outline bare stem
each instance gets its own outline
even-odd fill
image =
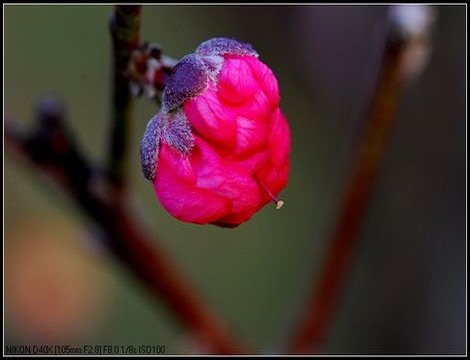
[[[113,60],[112,103],[112,112],[111,116],[112,120],[111,140],[109,152],[109,169],[108,167],[109,181],[115,198],[118,202],[122,196],[125,189],[125,175],[127,163],[126,157],[129,138],[130,116],[132,108],[132,98],[129,85],[128,66],[132,51],[138,48],[140,39],[141,5],[116,5],[110,20],[110,29],[112,38]]]
[[[365,212],[380,166],[381,161],[387,146],[406,81],[411,75],[410,70],[415,64],[409,63],[415,60],[412,56],[416,47],[426,45],[423,41],[422,33],[418,34],[403,34],[398,30],[404,30],[398,26],[392,28],[386,44],[381,70],[376,88],[376,92],[370,106],[366,128],[362,140],[345,192],[337,225],[330,241],[330,248],[318,284],[314,284],[312,294],[288,349],[288,353],[299,354],[309,353],[312,349],[317,352],[325,340],[332,322],[335,308],[338,303],[342,288],[359,239],[358,235]],[[393,25],[405,25],[393,23],[401,19],[391,19]],[[414,20],[406,18],[405,21]]]

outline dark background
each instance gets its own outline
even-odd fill
[[[281,93],[281,107],[290,123],[292,142],[290,181],[281,197],[286,203],[281,212],[268,205],[249,222],[234,230],[186,224],[171,218],[157,202],[152,187],[144,179],[140,171],[138,148],[146,124],[158,109],[143,98],[135,106],[129,169],[131,179],[133,212],[159,237],[162,245],[212,307],[225,319],[233,333],[261,352],[279,352],[288,340],[312,286],[319,276],[368,105],[373,90],[383,43],[387,6],[143,6],[142,39],[160,43],[168,55],[178,58],[194,50],[200,42],[215,36],[232,36],[252,43],[262,59],[277,75]],[[399,114],[363,224],[358,247],[324,352],[330,354],[461,354],[466,352],[466,6],[438,6],[431,58],[421,76],[408,86],[400,104]],[[37,344],[43,342],[74,344],[166,345],[168,354],[191,351],[191,339],[166,310],[152,299],[119,264],[112,261],[94,239],[94,231],[66,196],[49,187],[30,169],[6,155],[4,167],[5,344]],[[40,96],[52,90],[65,99],[69,123],[85,153],[99,163],[105,160],[109,126],[110,42],[107,25],[112,6],[4,6],[4,110],[26,126],[32,123],[34,107]]]

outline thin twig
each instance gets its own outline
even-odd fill
[[[26,136],[14,127],[11,121],[5,123],[5,148],[34,165],[37,170],[55,183],[74,200],[77,206],[100,228],[107,239],[106,244],[114,255],[122,261],[152,293],[156,298],[170,308],[178,319],[190,332],[191,336],[201,340],[213,353],[232,354],[243,352],[236,341],[232,339],[216,317],[202,302],[188,285],[167,256],[158,246],[156,241],[140,230],[141,226],[124,210],[124,206],[116,206],[95,190],[90,163],[82,156],[65,127],[60,114],[50,111],[58,108],[50,98],[43,102],[38,129]]]
[[[414,74],[409,70],[418,71],[419,67],[413,61],[421,61],[421,58],[413,58],[413,54],[422,54],[415,51],[417,46],[426,46],[427,34],[422,35],[428,28],[419,29],[418,33],[406,33],[406,23],[415,20],[411,18],[401,19],[392,17],[392,27],[386,45],[375,94],[370,107],[367,124],[360,148],[345,192],[338,222],[330,242],[330,248],[319,281],[316,285],[307,306],[306,311],[302,315],[300,323],[288,349],[288,353],[297,354],[305,354],[311,351],[318,352],[326,338],[343,285],[359,239],[358,235],[366,209],[392,129],[399,105],[400,98],[407,80]],[[402,12],[408,9],[398,9]],[[398,22],[405,20],[403,24]],[[410,25],[415,26],[415,22]]]
[[[117,202],[121,201],[125,188],[125,177],[127,162],[126,157],[130,131],[130,116],[132,108],[132,98],[129,85],[128,66],[133,51],[139,47],[140,35],[141,9],[141,5],[116,5],[110,20],[110,30],[112,39],[113,61],[112,102],[111,116],[112,120],[111,127],[112,125],[109,153],[109,166],[108,170],[109,180],[113,194],[113,199]]]

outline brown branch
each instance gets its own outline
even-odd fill
[[[188,285],[167,256],[157,245],[155,239],[150,239],[147,234],[140,230],[141,226],[125,211],[126,206],[117,206],[98,193],[92,175],[93,171],[89,163],[81,154],[67,130],[63,121],[59,106],[53,98],[48,98],[40,105],[37,129],[26,135],[14,127],[11,121],[5,123],[5,144],[7,149],[34,165],[37,170],[55,183],[74,200],[76,204],[102,231],[106,237],[106,244],[114,255],[123,262],[150,291],[159,300],[163,301],[167,307],[171,309],[180,322],[190,331],[192,336],[201,341],[214,353],[230,354],[239,353],[243,350],[229,335],[215,315],[206,307],[195,293]]]
[[[416,71],[420,69],[412,63],[423,59],[412,57],[422,52],[414,52],[418,46],[426,46],[426,34],[403,34],[405,24],[392,24],[394,26],[387,41],[375,94],[369,110],[368,119],[360,148],[356,158],[343,200],[337,225],[330,241],[330,248],[319,281],[316,285],[307,304],[306,311],[302,315],[298,328],[287,351],[294,354],[304,354],[312,351],[317,352],[324,342],[329,330],[336,306],[359,239],[359,233],[366,209],[392,129],[406,81],[413,75],[410,70]],[[392,17],[392,21],[401,21]]]
[[[112,102],[112,112],[111,116],[112,120],[111,141],[109,151],[109,166],[108,170],[109,180],[113,194],[113,199],[120,202],[125,190],[125,175],[127,163],[126,156],[129,139],[130,116],[132,108],[132,98],[129,85],[128,66],[133,51],[139,47],[140,35],[141,9],[141,5],[116,5],[110,20],[110,30],[112,39],[113,61]]]

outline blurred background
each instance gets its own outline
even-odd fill
[[[158,109],[144,98],[135,103],[129,171],[134,214],[155,234],[166,251],[236,336],[261,353],[277,353],[285,346],[321,270],[375,82],[385,35],[386,6],[144,6],[141,39],[160,43],[166,54],[178,58],[194,50],[201,41],[218,36],[228,36],[251,42],[263,61],[277,74],[281,93],[281,107],[290,123],[292,142],[290,181],[281,197],[287,205],[279,212],[269,205],[240,227],[233,230],[181,223],[167,214],[156,199],[152,187],[142,177],[139,160],[139,143],[147,122]],[[423,73],[407,87],[401,102],[395,127],[361,228],[360,239],[323,353],[331,354],[466,354],[466,6],[438,6],[431,57]],[[5,344],[58,344],[165,345],[169,354],[188,352],[192,339],[160,303],[156,303],[134,278],[95,241],[95,231],[67,197],[43,181],[34,170],[6,154],[4,165],[4,258]],[[52,90],[64,99],[69,123],[84,153],[98,163],[106,159],[109,126],[110,66],[110,39],[107,25],[112,6],[4,6],[4,111],[18,119],[25,127],[31,125],[38,98]]]

